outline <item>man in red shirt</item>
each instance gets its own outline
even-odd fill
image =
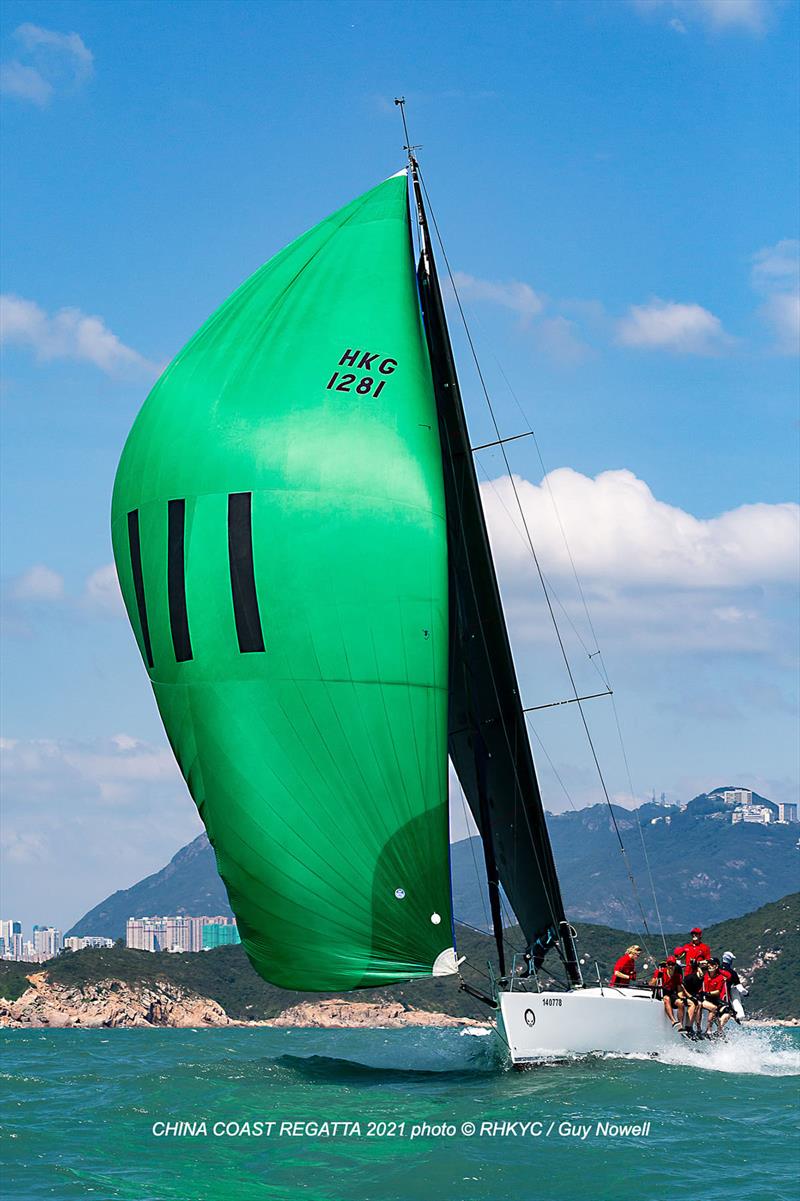
[[[708,968],[703,978],[703,996],[702,1009],[708,1013],[705,1035],[710,1036],[712,1026],[716,1023],[719,1027],[719,1017],[720,1011],[727,1001],[727,981],[720,968],[720,961],[715,958],[708,961]],[[698,1029],[702,1022],[702,1011],[698,1023]]]
[[[679,1025],[679,1019],[682,1013],[682,1002],[678,1000],[683,974],[681,969],[677,964],[675,956],[669,956],[664,963],[656,968],[649,983],[651,988],[660,991],[666,1013],[674,1028]],[[676,1018],[675,1008],[679,1010]]]
[[[711,952],[709,946],[702,941],[702,929],[695,927],[690,931],[690,941],[681,948],[676,948],[676,956],[680,951],[685,957],[684,964],[686,973],[692,971],[695,960],[709,959]]]
[[[625,954],[618,959],[611,975],[610,983],[612,987],[624,987],[636,980],[636,960],[641,953],[641,948],[635,944],[627,948]]]

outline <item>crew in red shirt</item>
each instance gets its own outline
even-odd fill
[[[656,968],[649,983],[654,990],[660,990],[666,1014],[674,1027],[680,1025],[674,1009],[683,977],[682,969],[678,966],[675,956],[668,956],[664,963]]]
[[[708,1013],[708,1017],[705,1031],[706,1037],[710,1034],[712,1026],[716,1023],[719,1027],[719,1019],[720,1011],[727,1001],[727,980],[720,968],[720,963],[718,959],[709,959],[708,968],[703,978],[703,996],[702,1009]],[[698,1028],[702,1020],[701,1013]]]
[[[695,927],[690,932],[690,942],[680,948],[676,948],[675,954],[682,953],[685,957],[684,963],[686,973],[691,971],[695,960],[708,959],[711,953],[709,946],[701,941],[702,935],[702,929]]]
[[[641,948],[635,944],[627,948],[624,955],[619,958],[615,964],[611,977],[610,983],[612,987],[623,987],[628,985],[636,979],[636,960],[641,953]]]

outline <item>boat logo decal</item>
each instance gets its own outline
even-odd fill
[[[535,1024],[535,1015],[533,1010],[529,1008],[525,1010],[524,1017],[526,1024],[531,1027]]]

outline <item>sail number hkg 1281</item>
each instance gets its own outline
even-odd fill
[[[355,391],[358,395],[371,395],[377,399],[385,384],[385,379],[376,379],[374,375],[368,374],[360,377],[353,371],[337,371],[333,373],[325,388],[341,392]],[[352,367],[359,371],[375,371],[384,377],[393,374],[397,367],[397,360],[387,357],[381,358],[381,354],[347,348],[339,361],[338,367]]]

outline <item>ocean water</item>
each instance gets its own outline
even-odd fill
[[[798,1196],[798,1086],[800,1082],[800,1031],[737,1029],[725,1044],[677,1045],[667,1059],[604,1057],[516,1072],[505,1068],[495,1036],[452,1029],[323,1031],[232,1028],[204,1030],[2,1031],[2,1106],[0,1114],[3,1201],[33,1201],[41,1198],[146,1201],[433,1201],[559,1201],[698,1196],[707,1201],[795,1201]]]

